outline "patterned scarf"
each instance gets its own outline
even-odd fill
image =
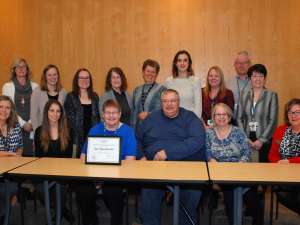
[[[30,80],[27,80],[26,84],[23,86],[18,82],[16,78],[13,78],[12,82],[13,81],[15,88],[14,102],[16,107],[16,111],[17,113],[23,120],[28,121],[30,118],[30,100],[32,92],[32,88],[31,85]]]

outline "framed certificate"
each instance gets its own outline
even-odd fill
[[[88,136],[87,144],[86,163],[87,164],[101,164],[120,165],[121,163],[121,139],[120,137],[110,136]]]

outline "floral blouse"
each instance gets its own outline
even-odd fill
[[[215,130],[211,128],[207,130],[206,139],[206,145],[207,159],[209,160],[213,158],[220,162],[238,162],[242,161],[245,162],[250,161],[250,148],[248,144],[246,134],[239,128],[232,125],[229,135],[225,138],[221,140],[218,137]]]

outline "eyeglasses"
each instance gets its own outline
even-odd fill
[[[169,100],[163,99],[162,102],[164,104],[170,104],[168,103],[172,104],[176,104],[178,101],[178,99],[173,99]]]
[[[23,69],[27,68],[26,65],[16,65],[16,67],[14,68],[19,69]]]
[[[220,117],[218,118],[223,117],[228,117],[228,114],[224,113],[220,114],[222,113],[217,113],[213,115],[216,117]]]
[[[245,65],[250,64],[250,61],[243,61],[241,62],[236,62],[236,64],[241,65]]]
[[[264,74],[258,73],[254,74],[250,77],[253,78],[264,78],[265,77]]]
[[[300,116],[300,110],[296,110],[298,111],[292,111],[294,112],[290,111],[288,112],[288,116]]]
[[[119,114],[121,112],[104,112],[105,115],[110,116],[114,116]]]

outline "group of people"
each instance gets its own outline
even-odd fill
[[[11,80],[4,84],[0,104],[0,156],[34,155],[40,157],[85,157],[87,149],[87,135],[121,136],[122,160],[148,160],[232,162],[261,162],[300,163],[300,99],[295,98],[289,101],[285,108],[285,125],[277,128],[278,112],[278,94],[266,89],[267,68],[261,64],[252,65],[249,54],[245,51],[239,52],[234,62],[234,67],[237,75],[226,81],[221,68],[215,65],[208,70],[205,88],[201,87],[201,79],[194,74],[191,55],[185,50],[176,52],[172,65],[172,75],[162,84],[155,82],[160,70],[159,62],[151,59],[144,61],[142,68],[144,83],[134,89],[133,94],[127,92],[127,79],[121,68],[113,67],[107,73],[104,93],[100,97],[94,92],[92,75],[88,69],[82,67],[76,71],[73,80],[72,91],[68,93],[62,87],[59,70],[56,65],[48,65],[44,68],[41,78],[40,86],[30,80],[30,69],[25,59],[18,59],[12,67]],[[101,189],[107,206],[111,213],[111,225],[122,225],[123,200],[124,194],[122,186],[113,184],[88,182],[81,182],[74,185],[81,212],[83,225],[97,224],[95,195]],[[151,186],[142,188],[140,214],[143,225],[159,225],[161,218],[160,206],[166,190]],[[253,225],[263,224],[263,199],[264,187],[252,187],[245,195],[246,201],[253,219]],[[200,188],[182,187],[181,199],[193,220],[198,221],[197,207],[202,193]],[[295,187],[287,190],[283,187],[278,195],[283,204],[300,214],[300,192]],[[224,185],[217,187],[223,192],[227,215],[231,225],[233,220],[233,186]],[[180,217],[180,224],[190,224],[188,219],[183,213]]]

